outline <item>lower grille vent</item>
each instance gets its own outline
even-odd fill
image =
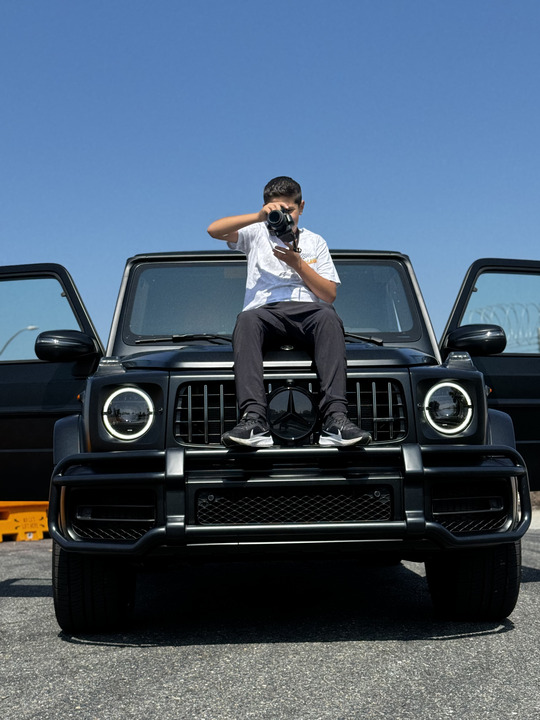
[[[79,538],[86,540],[121,541],[135,541],[144,536],[150,528],[147,524],[137,526],[133,525],[128,526],[115,523],[109,522],[107,523],[98,523],[81,525],[76,523],[72,523],[72,529]]]
[[[384,487],[355,489],[351,488],[319,489],[260,489],[256,490],[242,489],[221,490],[213,492],[203,491],[199,492],[196,499],[196,524],[203,525],[299,524],[318,523],[349,523],[390,521],[393,517],[393,501],[391,488]]]
[[[130,492],[129,500],[118,494],[109,495],[103,490],[100,491],[72,491],[69,501],[69,513],[71,529],[80,539],[87,540],[116,541],[136,541],[147,533],[150,529],[156,525],[156,512],[154,494],[146,491],[138,492]]]
[[[480,517],[472,515],[452,516],[440,516],[435,519],[448,530],[455,534],[464,534],[494,532],[503,528],[508,520],[508,515],[505,513],[489,517]]]
[[[433,489],[432,508],[433,519],[452,533],[461,535],[478,533],[495,532],[504,528],[511,518],[509,513],[512,506],[509,495],[509,487],[504,483],[494,482],[487,488],[478,483],[458,484],[442,484]]]

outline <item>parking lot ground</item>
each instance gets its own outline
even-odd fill
[[[434,619],[421,565],[406,562],[394,567],[361,566],[348,560],[338,563],[293,563],[205,565],[170,574],[147,572],[141,576],[134,624],[124,632],[110,635],[68,636],[60,632],[53,614],[50,580],[51,540],[0,544],[0,697],[4,717],[25,720],[77,718],[84,720],[115,720],[153,718],[197,720],[354,720],[358,718],[500,720],[504,718],[535,719],[540,717],[538,645],[540,641],[540,524],[536,518],[524,541],[523,585],[518,605],[511,617],[501,624],[445,623]]]

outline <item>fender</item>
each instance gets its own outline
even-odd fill
[[[516,445],[515,440],[515,435],[513,423],[511,418],[507,413],[489,408],[488,413],[487,443],[493,445],[505,445],[515,449]]]
[[[81,420],[81,415],[72,415],[60,419],[55,424],[53,434],[53,463],[55,465],[66,456],[80,453],[82,449],[81,434],[80,428]]]

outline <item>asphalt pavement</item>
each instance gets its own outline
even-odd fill
[[[540,718],[539,608],[540,592],[540,522],[536,518],[524,541],[523,585],[517,607],[510,618],[502,624],[445,623],[434,619],[421,565],[407,562],[395,567],[370,567],[347,561],[332,564],[306,563],[236,564],[225,567],[207,565],[172,574],[147,573],[140,579],[135,621],[128,633],[79,637],[61,634],[54,617],[50,581],[51,541],[0,543],[0,685],[1,717],[11,720],[116,720],[160,718],[166,720],[356,720],[362,718],[492,720]]]

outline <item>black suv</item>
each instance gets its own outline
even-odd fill
[[[527,448],[537,457],[538,441],[524,413],[538,412],[539,400],[527,381],[538,364],[538,336],[526,344],[526,321],[515,322],[516,309],[540,284],[540,263],[481,260],[470,269],[439,349],[408,257],[394,252],[336,251],[332,253],[342,282],[335,306],[344,323],[347,344],[349,417],[374,437],[371,446],[344,449],[319,447],[318,381],[310,356],[290,344],[265,355],[264,368],[274,446],[266,449],[224,448],[220,436],[238,422],[230,335],[245,292],[245,257],[232,251],[139,255],[127,261],[107,349],[105,353],[67,272],[56,264],[3,268],[0,275],[2,304],[13,309],[2,331],[6,338],[0,359],[0,428],[3,440],[2,496],[37,499],[54,464],[50,488],[49,531],[53,540],[54,601],[58,622],[66,633],[116,629],[127,617],[134,600],[136,568],[161,558],[216,560],[334,553],[424,562],[435,611],[454,618],[498,620],[512,612],[518,596],[521,570],[520,541],[530,522],[531,509],[527,471],[520,449]],[[514,425],[527,435],[516,451]]]

